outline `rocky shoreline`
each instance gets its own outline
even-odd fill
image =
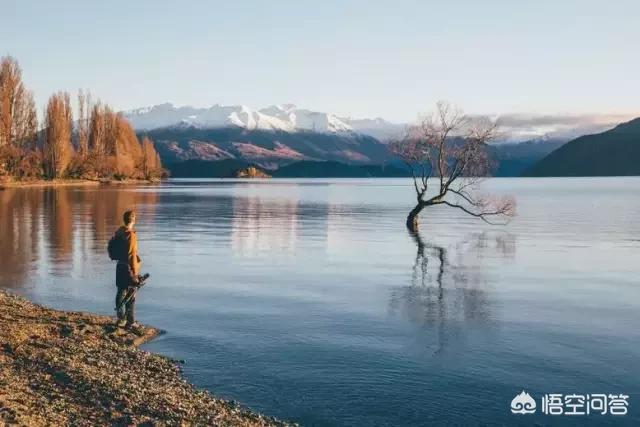
[[[56,425],[92,426],[97,425],[197,425],[256,426],[289,425],[284,422],[252,412],[233,403],[218,399],[205,391],[196,389],[183,378],[177,361],[140,350],[136,347],[161,333],[152,327],[143,327],[135,333],[114,328],[113,318],[86,313],[57,311],[34,304],[21,297],[0,291],[0,424],[33,426]]]

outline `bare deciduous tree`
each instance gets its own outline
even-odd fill
[[[88,142],[90,173],[97,177],[105,177],[111,168],[106,158],[107,150],[107,135],[110,130],[110,126],[108,122],[112,116],[110,108],[98,101],[92,106],[89,121],[89,133]]]
[[[120,114],[115,115],[114,130],[114,139],[112,156],[114,156],[118,175],[122,177],[133,177],[136,173],[136,168],[143,156],[142,148],[133,129],[127,120]]]
[[[45,122],[43,152],[43,159],[45,174],[48,178],[52,179],[59,178],[63,176],[72,157],[73,153],[73,147],[71,142],[72,128],[72,113],[69,94],[64,92],[60,92],[51,96],[48,102],[45,114]]]
[[[154,145],[151,139],[145,136],[142,141],[142,159],[140,168],[141,168],[144,179],[152,179],[162,177],[162,167],[159,156],[155,149]]]
[[[80,89],[77,96],[78,102],[78,118],[77,122],[78,148],[78,154],[83,157],[88,156],[90,119],[91,115],[91,95],[89,91],[84,91]]]
[[[473,119],[443,102],[438,102],[436,112],[424,118],[420,124],[409,128],[406,135],[402,140],[392,143],[391,148],[408,166],[412,174],[417,201],[416,205],[409,213],[406,224],[409,229],[415,232],[418,228],[418,216],[423,209],[429,206],[442,205],[458,209],[472,216],[477,217],[489,223],[491,217],[507,218],[514,215],[516,205],[511,197],[498,198],[479,194],[477,187],[481,180],[491,172],[492,164],[485,146],[496,134],[496,124],[488,119],[479,118]]]
[[[91,152],[99,156],[105,155],[107,152],[107,135],[110,131],[110,121],[113,114],[110,108],[98,101],[92,108],[90,120],[88,145]]]
[[[33,141],[37,130],[37,120],[35,106],[33,97],[30,91],[26,90],[22,81],[22,73],[18,63],[11,56],[5,56],[0,61],[0,146],[10,144],[17,146]]]
[[[63,177],[88,179],[131,178],[135,179],[160,177],[164,173],[160,159],[151,141],[141,144],[134,130],[122,115],[115,113],[108,105],[98,102],[94,104],[88,91],[79,90],[77,99],[79,117],[77,123],[77,153],[74,153],[72,138],[74,134],[72,113],[68,93],[57,93],[50,98],[44,114],[45,120],[42,135],[42,150],[38,145],[38,125],[33,95],[24,88],[21,78],[21,69],[13,58],[7,56],[0,59],[0,176],[6,175],[21,178],[40,178],[44,176],[51,179]]]
[[[148,178],[148,174],[161,176],[162,168],[159,158],[152,144],[141,144],[134,130],[128,121],[120,114],[115,113],[109,106],[98,102],[93,106],[90,119],[88,143],[90,160],[95,165],[94,169],[96,174],[101,177],[130,178]]]
[[[35,149],[34,145],[37,135],[37,118],[34,100],[31,92],[26,89],[22,81],[22,73],[17,61],[7,55],[0,60],[0,173],[7,172],[12,175],[20,176],[31,173],[30,160],[33,156],[28,155],[30,151]]]

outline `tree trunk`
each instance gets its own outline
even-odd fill
[[[422,203],[418,203],[410,212],[407,218],[406,223],[407,228],[412,232],[418,232],[418,217],[419,213],[423,210],[426,205]]]

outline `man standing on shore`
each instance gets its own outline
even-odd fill
[[[135,293],[122,307],[122,303],[129,293],[131,288],[135,287],[139,281],[139,274],[141,261],[137,253],[137,241],[136,232],[133,227],[136,221],[136,216],[134,210],[129,210],[124,213],[123,217],[124,225],[117,230],[114,237],[118,243],[120,256],[119,254],[116,270],[116,284],[117,288],[116,301],[117,314],[118,321],[117,323],[118,327],[124,327],[128,329],[134,328],[138,326],[135,321]]]

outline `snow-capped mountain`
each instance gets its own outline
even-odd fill
[[[216,105],[206,108],[197,108],[189,106],[177,107],[169,103],[122,112],[137,130],[149,130],[170,127],[191,127],[199,129],[215,129],[229,127],[236,127],[251,130],[271,130],[289,132],[308,131],[333,134],[359,134],[371,136],[383,142],[402,137],[407,124],[393,123],[380,118],[370,119],[354,119],[300,108],[292,104],[273,105],[262,109],[255,109],[242,105],[228,106]],[[623,115],[598,114],[590,115],[546,115],[506,114],[498,117],[502,137],[497,142],[520,142],[543,138],[569,140],[581,135],[600,132],[630,118]]]
[[[227,161],[258,165],[270,170],[299,161],[331,161],[352,164],[380,164],[394,161],[386,141],[403,136],[406,125],[391,123],[383,119],[352,119],[296,107],[290,104],[275,105],[257,110],[244,106],[227,106],[215,105],[208,108],[176,107],[170,103],[130,111],[123,113],[138,130],[143,130],[154,142],[163,162],[168,165],[188,161]],[[566,142],[574,135],[608,124],[613,119],[603,116],[564,116],[502,115],[498,120],[504,133],[492,145],[491,152],[500,165],[497,174],[501,176],[519,176],[526,168]]]
[[[349,125],[356,132],[374,137],[382,141],[401,138],[405,132],[408,125],[407,124],[393,123],[381,118],[369,119],[359,119],[341,118],[341,120]]]
[[[298,108],[291,104],[275,105],[258,110],[243,105],[235,106],[214,105],[208,108],[196,108],[188,106],[176,107],[169,103],[124,112],[125,116],[137,130],[147,130],[175,126],[190,126],[203,129],[233,126],[254,130],[276,130],[290,132],[305,130],[326,133],[347,133],[355,131],[350,125],[333,114],[312,111]]]
[[[291,125],[293,129],[332,133],[337,132],[354,132],[352,127],[333,114],[312,111],[305,109],[300,109],[292,104],[285,104],[283,105],[274,105],[260,110],[260,113],[276,118]]]
[[[191,126],[199,128],[216,128],[234,126],[250,129],[294,131],[294,127],[288,122],[272,116],[251,109],[245,106],[229,106],[215,105],[208,108],[196,108],[188,106],[176,107],[169,103],[124,112],[125,117],[129,120],[136,129],[145,130],[175,126]]]

